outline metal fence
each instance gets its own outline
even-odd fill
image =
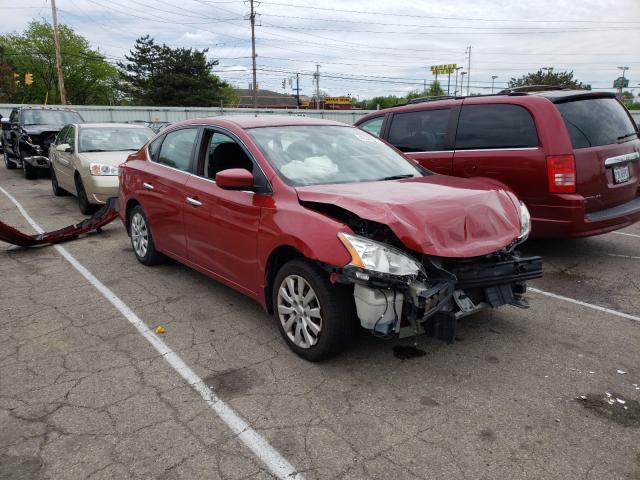
[[[260,116],[265,115],[297,115],[337,121],[349,124],[353,124],[356,120],[370,112],[366,110],[318,110],[296,109],[264,109],[224,108],[212,107],[208,108],[192,107],[146,107],[106,106],[70,105],[66,107],[79,112],[87,122],[116,122],[139,121],[164,121],[173,122],[186,119],[217,116],[242,115]],[[5,104],[0,104],[0,112],[4,117],[8,116],[12,108],[21,105]]]
[[[170,107],[155,107],[95,106],[80,105],[76,106],[71,105],[67,107],[78,111],[87,122],[121,122],[141,120],[146,121],[164,121],[173,122],[193,118],[235,115],[297,115],[315,118],[322,118],[352,124],[358,119],[372,111],[366,110],[336,110],[260,109],[230,108]],[[0,115],[8,116],[12,108],[21,105],[5,104],[0,104]],[[640,111],[631,111],[637,124],[640,124]]]

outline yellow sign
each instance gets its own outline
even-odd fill
[[[347,96],[341,96],[339,97],[325,97],[325,103],[336,104],[351,104],[351,98]]]
[[[430,66],[432,74],[436,75],[441,74],[449,74],[454,73],[455,70],[457,66],[456,64],[450,64],[446,65],[442,65]]]
[[[33,74],[29,73],[27,73],[26,72],[24,81],[25,85],[32,85],[33,83]]]

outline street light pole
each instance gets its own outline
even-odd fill
[[[458,71],[462,69],[463,67],[460,66],[455,68],[455,87],[454,96],[457,96],[458,82]]]
[[[464,88],[464,76],[467,75],[467,72],[463,71],[464,72],[460,72],[461,80],[461,93]]]
[[[255,20],[254,1],[250,0],[250,15],[251,31],[252,53],[252,60],[253,94],[253,107],[257,109],[257,91],[256,68],[256,63],[255,40]]]
[[[622,94],[624,86],[625,79],[625,75],[626,71],[630,68],[627,66],[618,66],[617,68],[623,72],[622,75],[622,83],[619,88],[619,100],[622,100]]]
[[[494,82],[497,77],[498,79],[498,76],[497,75],[493,75],[494,76],[491,76],[492,81],[491,92],[493,95],[494,91]]]

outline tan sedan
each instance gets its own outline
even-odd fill
[[[143,125],[120,123],[96,123],[92,124],[68,124],[58,134],[56,140],[50,147],[49,156],[51,164],[51,181],[54,195],[61,196],[70,193],[76,195],[81,213],[91,214],[110,197],[118,195],[118,165],[124,162],[130,153],[135,152],[155,134],[152,130]]]

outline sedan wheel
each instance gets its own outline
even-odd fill
[[[297,346],[304,349],[308,349],[316,344],[322,329],[322,321],[320,303],[314,290],[304,278],[298,275],[289,275],[283,281],[278,292],[278,298],[277,311],[281,324],[289,339]]]
[[[156,250],[152,234],[143,209],[140,205],[136,205],[129,214],[129,219],[128,228],[131,239],[132,246],[137,259],[143,264],[149,266],[158,264],[163,262],[165,258],[161,253]]]
[[[288,346],[301,357],[310,361],[322,361],[334,356],[346,346],[355,330],[356,322],[355,306],[352,286],[329,283],[329,274],[304,258],[290,261],[280,268],[273,283],[272,305],[279,329]]]

